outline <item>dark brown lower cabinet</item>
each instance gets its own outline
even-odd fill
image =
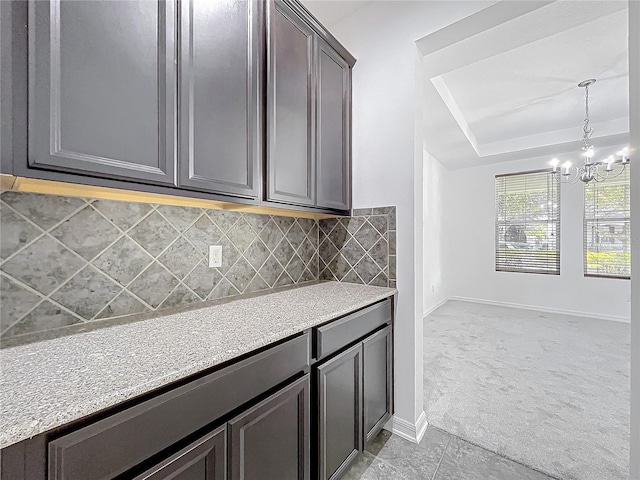
[[[229,480],[310,480],[310,382],[308,373],[302,378],[246,411],[229,422],[230,436],[230,449]]]
[[[226,480],[226,470],[225,466],[226,456],[225,442],[226,438],[226,427],[222,426],[155,466],[133,479],[135,480]]]
[[[357,344],[317,367],[318,395],[319,474],[321,480],[337,479],[342,475],[351,462],[362,448],[362,345]]]
[[[392,407],[392,341],[391,326],[387,327],[372,335],[363,341],[363,398],[364,432],[365,442],[369,442],[380,430],[391,417]]]
[[[339,480],[358,454],[379,432],[393,413],[393,360],[392,326],[388,324],[343,351],[325,361],[321,361],[315,369],[317,392],[317,439],[318,445],[317,460],[319,480]],[[318,344],[316,350],[321,352],[334,345],[336,338],[328,333],[332,327],[340,328],[344,338],[349,337],[348,332],[356,331],[349,321],[360,325],[370,317],[375,318],[385,307],[384,303],[374,308],[364,309],[361,314],[318,328],[315,337]]]

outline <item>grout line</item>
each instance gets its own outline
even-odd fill
[[[83,262],[83,266],[73,273],[59,285],[46,295],[45,296],[48,300],[53,295],[71,280],[79,273],[90,265],[89,261],[87,260],[79,254],[56,238],[48,232],[44,235],[63,246],[62,247],[70,252]],[[110,280],[112,279],[107,276]]]
[[[431,427],[447,434],[451,437],[455,437],[464,442],[491,453],[502,458],[525,467],[529,469],[540,473],[554,480],[565,480],[560,477],[555,476],[552,474],[548,473],[526,464],[522,462],[509,457],[505,455],[490,449],[479,444],[437,427]]]
[[[188,290],[191,293],[200,301],[206,301],[206,296],[204,300],[200,295],[199,295],[190,287],[183,281],[184,279],[179,281],[179,283],[170,294],[169,297],[178,287],[182,286]],[[184,278],[186,279],[186,275]],[[192,302],[190,303],[194,303],[196,302]]]
[[[77,256],[81,258],[86,262],[88,261],[68,247],[50,233],[75,215],[85,208],[91,205],[84,199],[80,199],[84,201],[83,205],[74,210],[69,214],[65,216],[57,223],[46,229],[43,228],[31,221],[18,211],[14,209],[5,202],[5,204],[21,217],[36,226],[40,230],[44,232],[44,234],[39,236],[38,238],[27,244],[6,259],[2,261],[3,266],[8,261],[16,256],[37,241],[46,235],[63,245],[65,248],[71,251]]]
[[[124,287],[120,292],[105,304],[89,321],[91,322],[99,319],[100,314],[116,299],[120,297],[125,290],[124,291]]]
[[[43,303],[47,300],[40,297],[40,301],[37,302],[34,307],[33,307],[27,311],[24,315],[1,331],[0,332],[0,336],[3,336],[15,326],[18,324],[32,312],[36,309]]]
[[[45,295],[4,271],[0,271],[0,275],[4,276],[25,290],[37,295],[41,300],[18,320],[2,331],[2,336],[11,328],[18,324],[43,303],[47,301],[67,312],[79,319],[82,323],[86,323],[88,320],[56,301]]]
[[[200,210],[200,214],[191,222],[184,227],[184,231],[177,226],[166,216],[157,208],[162,205],[152,205],[152,208],[154,208],[158,214],[182,235],[185,232],[195,224],[201,217],[203,213],[201,208],[196,208],[194,209]],[[193,208],[195,207],[178,207],[181,208]]]
[[[448,438],[447,443],[441,455],[435,470],[431,478],[431,480],[435,480],[443,459],[451,442],[452,435],[447,432],[446,433],[448,434]]]
[[[227,232],[231,230],[242,217],[242,212],[238,217],[232,224],[227,227],[225,232],[221,227],[223,227],[217,223],[211,216],[208,212],[209,211],[214,211],[211,209],[205,209],[205,214],[214,224],[222,233],[226,235]],[[235,212],[230,212],[223,210],[215,210],[216,212],[225,213],[233,213]]]
[[[0,266],[3,265],[19,254],[21,252],[33,244],[41,238],[46,234],[46,230],[39,226],[29,219],[27,218],[14,208],[5,202],[0,200],[3,208],[7,208],[15,214],[21,219],[24,220],[29,224],[37,229],[40,233],[31,241],[27,243],[21,247],[15,252],[4,259],[0,261]]]

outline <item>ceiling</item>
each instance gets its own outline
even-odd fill
[[[584,109],[584,90],[576,86],[583,79],[596,78],[597,82],[590,88],[590,117],[593,130],[592,143],[603,158],[628,142],[628,87],[627,2],[618,0],[527,0],[515,2],[503,1],[421,39],[416,43],[424,55],[424,148],[448,168],[453,169],[524,159],[556,157],[576,161],[580,151]],[[353,0],[302,0],[305,5],[325,26],[330,27],[377,1]]]
[[[323,25],[328,28],[373,2],[373,0],[302,0],[302,2]]]
[[[448,168],[458,168],[537,157],[575,158],[579,152],[584,118],[584,90],[576,86],[583,79],[596,78],[597,82],[590,88],[590,119],[594,132],[591,143],[604,154],[607,146],[617,146],[628,142],[628,116],[627,3],[619,1],[560,1],[553,2],[501,2],[417,42],[424,55],[424,145],[426,150]]]

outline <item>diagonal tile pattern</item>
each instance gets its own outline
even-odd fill
[[[75,323],[123,316],[322,279],[386,286],[395,284],[395,207],[358,210],[355,217],[315,220],[186,207],[43,195],[17,192],[3,192],[0,196],[0,267],[2,303],[0,333],[4,338],[57,328]],[[208,245],[223,245],[223,262],[220,268],[208,268]]]
[[[2,304],[0,332],[4,338],[57,328],[75,323],[111,318],[268,289],[274,287],[318,280],[318,222],[314,220],[185,207],[43,195],[17,192],[3,192],[0,196],[0,291]],[[223,245],[223,265],[219,268],[208,268],[208,245]]]
[[[395,207],[379,207],[354,210],[354,216],[337,219],[335,218],[319,220],[319,278],[323,280],[332,280],[380,286],[396,287],[396,238]]]

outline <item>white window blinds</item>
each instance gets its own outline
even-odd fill
[[[628,164],[625,169],[618,177],[599,183],[594,181],[585,185],[584,196],[584,275],[589,276],[600,276],[624,278],[630,278],[631,260],[630,225],[630,167]],[[618,165],[616,169],[623,168]]]
[[[495,261],[496,271],[533,273],[560,275],[560,191],[558,183],[549,170],[502,175],[495,176],[495,206],[496,210],[495,231]]]

